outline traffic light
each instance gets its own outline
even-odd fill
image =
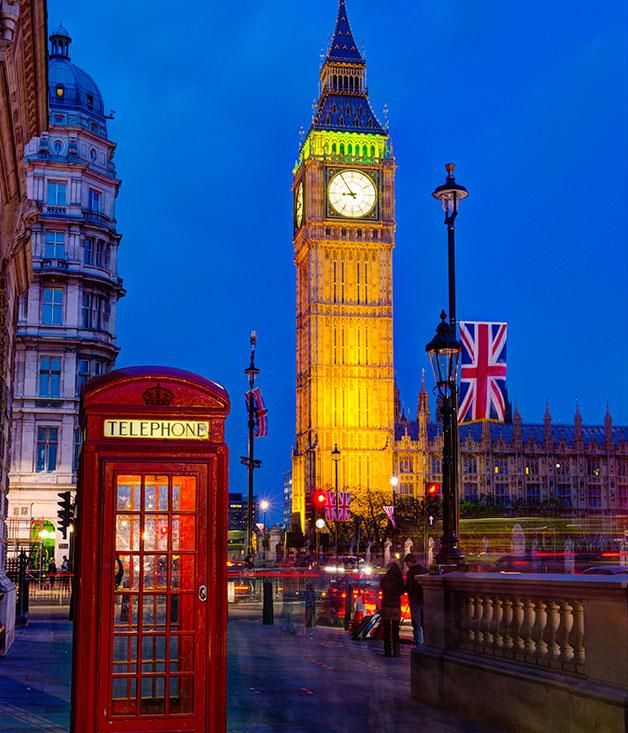
[[[430,524],[432,524],[434,520],[438,515],[440,506],[441,487],[439,483],[429,482],[425,486],[425,507],[426,515],[431,519]]]
[[[73,520],[74,508],[72,504],[71,491],[57,493],[60,500],[58,503],[59,508],[57,514],[58,517],[57,528],[62,535],[63,539],[67,539],[67,529]]]
[[[314,515],[315,519],[322,515],[322,513],[325,508],[327,504],[327,499],[326,492],[321,489],[313,489],[311,496],[312,504],[314,511]]]

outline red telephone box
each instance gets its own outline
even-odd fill
[[[85,433],[77,494],[75,617],[73,656],[72,725],[73,733],[192,731],[218,733],[226,728],[226,566],[228,477],[224,425],[229,409],[228,395],[220,385],[191,373],[171,368],[124,368],[90,381],[83,392],[81,423]]]

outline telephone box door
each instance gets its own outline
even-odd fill
[[[103,569],[100,588],[101,621],[98,646],[103,674],[99,687],[100,730],[117,731],[136,730],[138,719],[150,718],[153,731],[185,730],[205,731],[206,691],[207,659],[202,657],[207,646],[207,588],[215,585],[208,576],[207,536],[207,465],[124,462],[109,461],[104,463],[103,550]]]

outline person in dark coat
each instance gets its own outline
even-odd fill
[[[382,578],[380,584],[382,595],[382,606],[381,610],[384,627],[384,656],[399,656],[400,651],[399,632],[401,613],[401,597],[405,589],[403,577],[399,565],[395,562],[391,562],[386,573]]]
[[[313,631],[315,612],[315,592],[312,583],[307,583],[304,594],[305,610],[305,622],[306,632],[309,638],[313,638]]]
[[[417,576],[427,574],[427,570],[417,562],[414,554],[408,554],[405,558],[405,563],[408,568],[406,580],[406,590],[410,608],[414,639],[415,646],[419,646],[424,643],[423,626],[423,588]]]

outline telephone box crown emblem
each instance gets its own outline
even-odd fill
[[[158,382],[155,386],[145,390],[143,394],[144,402],[147,405],[170,405],[173,398],[173,393],[169,390],[160,386]]]

